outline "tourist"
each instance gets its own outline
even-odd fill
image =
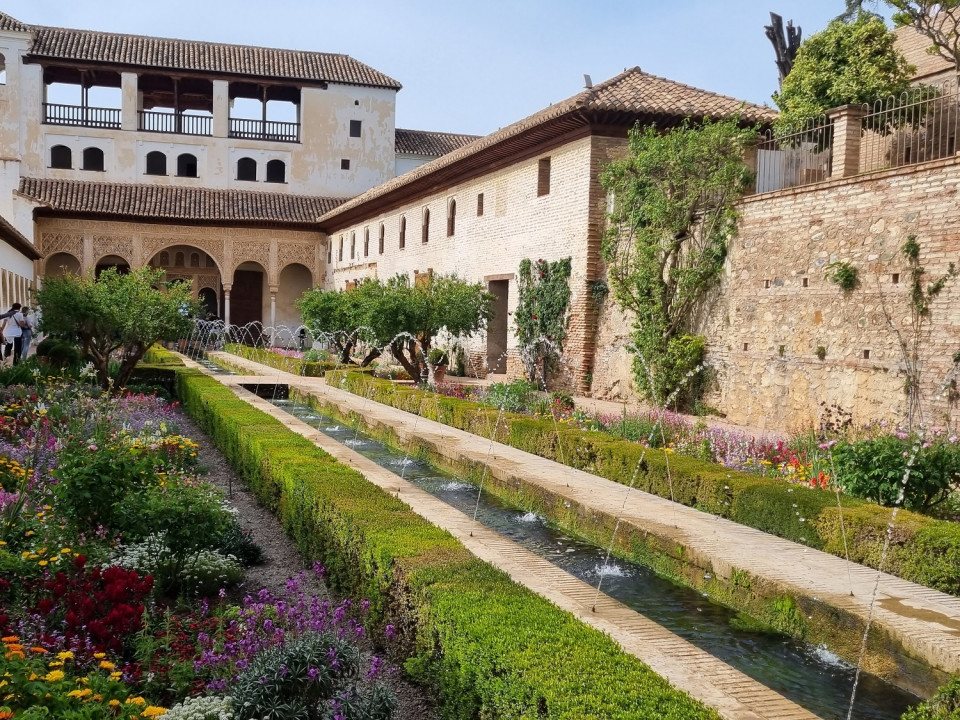
[[[22,337],[24,324],[24,320],[20,303],[13,303],[10,311],[4,315],[3,334],[4,339],[7,344],[4,351],[4,357],[10,357],[11,353],[13,357],[12,362],[13,366],[19,364],[22,348]]]
[[[28,357],[33,337],[33,333],[36,326],[36,319],[29,307],[23,307],[22,314],[24,318],[24,322],[22,328],[21,353],[24,358]]]

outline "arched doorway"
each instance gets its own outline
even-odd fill
[[[297,263],[286,265],[280,272],[278,288],[276,299],[276,325],[297,328],[301,323],[301,318],[296,303],[302,295],[313,287],[313,279],[310,270],[304,265]]]
[[[265,268],[257,262],[249,261],[240,264],[234,272],[230,302],[230,324],[241,326],[256,322],[263,323],[265,317],[269,311],[269,295],[266,291],[267,274]]]
[[[81,275],[81,264],[79,259],[68,253],[61,252],[51,255],[46,261],[44,275],[49,277],[52,276],[61,276],[66,274]]]
[[[219,305],[216,291],[209,287],[205,287],[200,289],[198,294],[198,298],[203,307],[203,312],[202,317],[207,318],[215,318],[219,317]]]
[[[123,258],[116,255],[107,255],[97,261],[95,268],[95,276],[99,277],[101,273],[109,268],[115,268],[118,273],[125,274],[130,272],[130,264]]]
[[[167,282],[178,281],[188,283],[192,289],[193,297],[199,300],[204,307],[204,317],[208,311],[217,317],[221,317],[222,300],[221,295],[222,284],[219,266],[211,256],[198,247],[186,244],[178,244],[166,247],[154,253],[148,264],[152,268],[164,270],[165,274],[164,278]]]

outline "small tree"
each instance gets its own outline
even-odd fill
[[[687,122],[664,134],[651,127],[633,129],[629,135],[630,156],[608,166],[600,178],[606,190],[612,193],[614,202],[602,251],[609,265],[610,284],[617,304],[635,314],[633,340],[637,356],[633,369],[639,389],[657,402],[701,362],[704,351],[703,338],[686,336],[694,310],[719,278],[725,260],[727,239],[736,233],[737,216],[734,206],[750,184],[751,175],[744,164],[744,150],[756,140],[756,131],[740,127],[737,117],[715,122],[705,118],[699,127]]]
[[[370,306],[375,303],[375,295],[382,293],[383,286],[375,281],[367,281],[347,291],[328,291],[317,289],[305,292],[296,303],[304,322],[315,337],[324,334],[337,351],[341,364],[353,363],[353,352],[363,339],[372,341],[360,363],[361,367],[366,367],[381,354],[380,343],[376,337],[370,339]]]
[[[109,363],[113,354],[119,351],[120,368],[112,386],[116,389],[125,387],[133,370],[148,348],[159,340],[174,340],[187,334],[193,326],[191,316],[199,312],[199,305],[191,299],[189,286],[183,283],[162,283],[163,271],[144,268],[123,275],[110,267],[97,278],[68,275],[45,278],[42,288],[37,293],[37,300],[43,311],[40,331],[77,343],[84,359],[92,363],[101,386],[108,389],[111,385]]]
[[[553,262],[538,259],[535,264],[528,259],[521,260],[518,272],[518,303],[514,318],[521,355],[530,381],[535,382],[539,370],[545,383],[551,365],[556,362],[562,352],[569,322],[571,257]]]
[[[948,61],[956,67],[960,66],[960,0],[885,0],[886,4],[894,8],[893,22],[898,26],[912,26],[919,32],[930,40],[931,44],[927,50],[929,54],[937,55]]]
[[[867,103],[891,95],[897,95],[909,89],[912,74],[915,70],[895,47],[895,35],[888,30],[882,18],[869,13],[858,13],[852,21],[834,20],[824,30],[810,37],[801,44],[791,70],[783,82],[780,91],[773,94],[773,99],[781,111],[776,126],[779,131],[788,132],[798,129],[807,121],[835,107],[855,103]]]

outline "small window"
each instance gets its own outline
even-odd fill
[[[200,267],[200,257],[199,253],[193,252],[195,253],[191,253],[190,260],[190,267]]]
[[[426,207],[423,212],[422,231],[422,243],[427,244],[429,240],[430,211]]]
[[[369,254],[369,243],[370,233],[368,227],[364,229],[364,249],[363,254],[366,258]]]
[[[327,244],[328,248],[327,259],[327,265],[332,264],[332,238],[328,238]]]
[[[802,277],[802,286],[803,288],[807,288],[809,285],[808,278],[804,277],[803,279]]]
[[[350,168],[350,160],[348,159],[341,159],[340,166],[341,170],[349,170]]]
[[[455,235],[456,207],[456,199],[451,199],[449,203],[447,222],[447,236],[449,237]]]
[[[358,120],[351,120],[350,123],[350,132],[349,130],[350,137],[354,137],[357,138],[361,137],[361,129],[362,123]]]
[[[159,257],[160,267],[168,267],[170,264],[169,251],[162,251]]]
[[[537,195],[540,196],[548,195],[550,192],[551,159],[549,157],[538,160],[538,180]]]
[[[900,274],[898,273],[892,273],[891,278],[892,284],[899,284],[900,280]]]
[[[382,255],[384,253],[385,237],[385,226],[381,223],[379,227],[378,252]]]
[[[275,183],[286,183],[285,172],[285,163],[281,160],[275,159],[267,162],[266,169],[266,182]]]
[[[484,194],[480,192],[477,196],[477,209],[476,214],[478,217],[483,216],[484,212]]]
[[[183,267],[185,264],[185,256],[183,252],[177,252],[175,255],[175,263],[174,263],[176,267]]]
[[[338,258],[338,262],[342,262],[343,260],[344,239],[342,235],[339,238]]]
[[[72,152],[69,147],[62,145],[56,145],[51,148],[51,156],[50,167],[58,169],[72,169]]]
[[[146,158],[146,174],[151,175],[167,175],[167,159],[165,154],[159,151],[152,151],[147,153]]]
[[[356,243],[355,232],[351,232],[350,255],[351,260],[355,259]]]
[[[188,153],[184,153],[177,156],[177,176],[194,178],[198,177],[198,161],[195,155]]]
[[[862,352],[862,356],[864,360],[869,360],[870,358],[871,351],[868,349],[864,349]]]
[[[94,171],[103,172],[105,168],[104,163],[104,154],[102,149],[94,147],[83,149],[82,158],[83,162],[82,169],[86,171]]]
[[[771,286],[771,282],[769,279],[765,279],[764,281],[763,279],[763,288],[768,290]]]
[[[401,217],[400,221],[399,234],[399,249],[405,249],[406,231],[406,221],[405,217]]]
[[[257,181],[257,164],[254,159],[247,157],[243,157],[238,160],[237,167],[237,174],[236,179],[240,181]]]
[[[744,352],[748,351],[749,345],[749,344],[745,342],[742,347],[742,348]]]

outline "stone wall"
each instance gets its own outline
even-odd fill
[[[736,422],[761,427],[795,430],[817,424],[822,403],[838,405],[861,423],[873,418],[903,420],[906,407],[903,360],[897,333],[910,342],[909,276],[901,248],[908,236],[915,235],[921,247],[920,263],[931,280],[946,272],[950,263],[960,260],[960,208],[957,204],[960,162],[952,159],[747,198],[742,204],[739,236],[731,242],[722,284],[709,300],[699,329],[708,337],[710,362],[718,377],[717,389],[706,400]],[[924,409],[928,423],[943,425],[952,407],[945,397],[937,397],[952,366],[952,356],[960,347],[960,278],[950,284],[930,309],[930,324],[921,340]],[[602,313],[594,378],[595,394],[606,397],[635,397],[630,389],[630,357],[620,346],[629,334],[629,322],[609,302]],[[829,263],[847,261],[858,269],[859,287],[846,294],[825,277]],[[822,346],[827,354],[820,361],[816,350]]]

